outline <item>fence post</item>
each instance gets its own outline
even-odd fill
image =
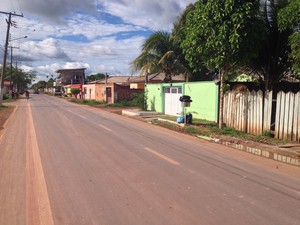
[[[270,132],[271,130],[271,124],[272,106],[272,97],[273,91],[266,91],[265,94],[264,103],[263,107],[264,107],[263,127],[263,131],[267,131]]]

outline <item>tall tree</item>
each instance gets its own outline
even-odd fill
[[[185,33],[184,31],[186,24],[187,17],[190,12],[195,9],[195,8],[194,4],[189,4],[183,12],[178,18],[176,22],[175,21],[174,26],[172,30],[172,40],[176,49],[175,49],[177,57],[183,67],[185,67],[185,72],[186,80],[196,80],[196,74],[195,72],[194,74],[192,69],[189,65],[187,60],[185,58],[185,54],[184,56],[183,50],[180,45],[185,38]],[[205,69],[204,67],[203,70]]]
[[[36,74],[32,71],[28,71],[28,72],[18,68],[14,67],[13,66],[12,75],[12,79],[14,87],[14,89],[21,90],[26,89],[32,82],[36,77]],[[10,80],[10,72],[7,72],[6,75],[5,80],[8,81]],[[11,69],[7,67],[7,71],[9,71]]]
[[[261,43],[260,51],[258,57],[250,65],[254,70],[255,73],[260,76],[260,81],[264,84],[266,90],[272,89],[273,85],[279,82],[284,76],[286,71],[288,71],[290,67],[288,56],[290,51],[290,47],[288,43],[288,38],[293,30],[290,29],[280,32],[278,28],[278,22],[277,17],[279,10],[283,8],[288,4],[288,0],[266,0],[262,2],[262,7],[261,16],[263,20],[264,30],[263,35],[264,37]]]
[[[187,18],[185,30],[186,37],[181,46],[184,50],[185,55],[191,67],[197,70],[205,66],[212,70],[216,69],[220,71],[220,94],[219,117],[219,127],[223,128],[223,92],[224,76],[238,63],[242,63],[241,59],[246,60],[256,55],[257,46],[255,47],[256,38],[259,38],[259,28],[257,26],[259,7],[259,1],[247,0],[225,0],[221,1],[209,0],[195,2],[195,9],[190,12]]]
[[[298,78],[300,78],[300,0],[292,0],[288,2],[288,3],[285,8],[280,9],[277,16],[278,24],[278,25],[280,32],[285,32],[292,29],[293,31],[291,35],[289,37],[289,44],[291,48],[291,51],[289,56],[289,60],[290,58],[293,69],[293,71]]]
[[[99,80],[105,78],[105,74],[101,73],[96,73],[98,74],[94,74],[86,76],[86,78],[88,81],[89,82]]]
[[[46,88],[52,88],[53,87],[54,79],[51,77],[46,83]]]
[[[184,73],[186,69],[181,63],[178,57],[177,52],[178,54],[178,49],[175,45],[172,38],[171,34],[165,31],[157,31],[151,35],[145,42],[142,47],[142,52],[131,64],[131,68],[135,71],[141,70],[141,75],[145,75],[149,73],[164,72],[165,74],[165,82],[171,82],[173,75],[180,73]]]

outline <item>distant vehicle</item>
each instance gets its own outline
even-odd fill
[[[39,90],[37,89],[35,89],[33,93],[35,94],[39,94]]]
[[[62,95],[61,88],[60,86],[56,86],[55,88],[54,95],[57,96],[61,96]]]

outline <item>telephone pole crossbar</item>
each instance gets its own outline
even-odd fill
[[[7,24],[7,28],[6,39],[4,51],[3,61],[2,68],[1,78],[0,87],[0,106],[2,106],[4,90],[4,82],[5,74],[6,64],[6,60],[8,45],[9,39],[10,27],[12,24],[11,18],[12,16],[16,16],[23,17],[23,14],[21,15],[13,13],[4,12],[0,11],[1,14],[5,14],[9,15],[8,20],[6,20]]]

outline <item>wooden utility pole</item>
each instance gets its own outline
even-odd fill
[[[9,37],[10,31],[10,27],[12,24],[11,17],[14,16],[18,16],[23,17],[23,15],[19,15],[14,13],[9,13],[0,11],[0,13],[9,15],[8,21],[7,19],[6,21],[8,25],[7,26],[6,40],[5,44],[3,60],[2,69],[0,87],[0,106],[2,106],[4,90],[4,81],[5,75],[6,63],[6,59],[8,47]]]

